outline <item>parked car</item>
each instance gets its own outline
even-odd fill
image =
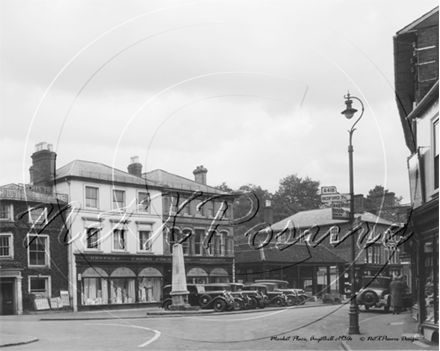
[[[316,287],[316,292],[315,296],[318,297],[322,297],[323,294],[327,293],[327,285],[323,284],[317,284]],[[304,288],[305,292],[313,295],[313,286],[311,285],[309,285]]]
[[[247,290],[243,290],[244,284],[240,283],[228,283],[228,284],[231,288],[232,294],[240,294],[244,302],[244,309],[253,309],[257,308],[259,304],[258,299],[256,295],[256,291]]]
[[[237,308],[237,305],[230,291],[230,287],[223,284],[206,284],[202,287],[204,288],[204,293],[200,296],[199,301],[199,305],[204,309],[213,309],[217,312],[221,312]]]
[[[274,290],[274,284],[268,283],[264,284],[250,284],[249,286],[253,288],[258,290],[263,296],[264,297],[263,299],[265,306],[274,305],[278,307],[279,307],[287,305],[287,299],[286,295],[282,292]]]
[[[263,279],[259,280],[255,280],[255,283],[262,284],[270,283],[275,285],[274,290],[283,292],[287,298],[287,305],[291,306],[292,305],[301,305],[305,303],[309,298],[305,291],[302,289],[290,288],[288,287],[289,283],[288,281],[271,279]]]
[[[362,287],[358,293],[356,298],[359,306],[363,305],[366,311],[373,307],[378,308],[384,307],[385,312],[389,312],[391,300],[389,287],[391,282],[391,277],[383,277],[365,276],[362,280],[361,285]]]
[[[241,289],[246,294],[256,301],[256,307],[259,308],[265,308],[266,304],[265,296],[263,292],[261,291],[265,291],[268,289],[264,286],[263,285],[261,289],[258,289],[258,287],[250,285],[243,285]]]
[[[242,293],[234,283],[211,283],[206,285],[205,283],[204,288],[206,292],[223,290],[228,292],[234,299],[233,309],[236,310],[248,309],[250,307],[250,303],[248,297]]]
[[[202,285],[194,284],[187,284],[187,289],[189,293],[187,296],[187,303],[192,306],[199,306],[199,301],[200,297],[204,292],[203,286]],[[162,307],[166,310],[170,310],[170,306],[172,305],[172,299],[170,293],[172,290],[172,285],[166,285],[163,289]]]

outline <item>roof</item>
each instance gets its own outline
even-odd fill
[[[335,225],[349,222],[346,220],[336,220],[332,219],[332,208],[326,208],[322,209],[319,209],[299,212],[272,225],[271,228],[275,231],[280,231],[286,228],[290,221],[296,228],[309,228],[315,225],[321,226],[328,225]],[[392,225],[393,223],[368,212],[358,213],[353,217],[357,218],[360,216],[361,221],[377,224]]]
[[[253,249],[247,244],[241,244],[236,247],[235,252],[236,263],[254,263],[262,261],[271,262],[280,262],[287,263],[290,265],[295,265],[299,263],[346,263],[346,261],[332,252],[323,245],[312,248],[311,246],[303,244],[297,244],[289,247],[281,252],[274,244],[268,245],[261,249]]]
[[[178,175],[170,173],[161,169],[157,169],[150,172],[144,173],[141,176],[149,181],[157,182],[156,183],[170,188],[182,190],[196,191],[200,191],[208,193],[223,194],[225,193],[220,190],[210,186],[196,182],[196,181],[188,179]]]
[[[45,187],[32,187],[28,185],[14,184],[3,185],[5,186],[0,186],[0,200],[6,200],[25,201],[29,202],[52,203],[64,203],[68,201],[67,195],[52,193],[52,191],[44,191],[48,189]],[[32,189],[39,190],[43,191],[35,191]]]
[[[430,18],[433,14],[438,13],[439,9],[438,5],[437,7],[425,14],[406,26],[395,34],[398,35],[404,34],[412,30],[424,21]]]
[[[56,179],[58,179],[70,176],[87,178],[91,179],[134,184],[157,186],[156,182],[149,181],[131,174],[103,164],[96,162],[80,160],[75,160],[56,170]]]

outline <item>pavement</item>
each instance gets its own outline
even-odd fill
[[[348,328],[344,334],[347,340],[341,340],[341,348],[348,351],[361,350],[439,350],[439,345],[429,342],[417,333],[417,324],[408,311],[397,315],[380,313],[364,319],[359,316],[360,335],[348,335]],[[80,312],[64,311],[51,311],[39,312],[33,315],[37,320],[44,321],[94,320],[160,318],[170,316],[201,315],[217,313],[213,310],[187,311],[165,311],[157,306],[148,308],[119,310],[107,310]],[[17,334],[4,334],[0,327],[0,347],[28,344],[38,341],[38,336]],[[325,306],[322,301],[308,301],[304,306],[296,306],[292,308],[309,308]],[[256,310],[221,312],[222,314],[229,313],[235,314],[240,313],[257,313],[262,310]],[[341,335],[341,330],[329,331],[329,335]],[[285,308],[269,308],[272,310]],[[23,316],[15,316],[19,318]]]

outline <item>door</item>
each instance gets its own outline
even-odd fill
[[[14,303],[13,299],[14,293],[14,285],[13,281],[1,281],[0,286],[1,286],[0,303],[1,301],[0,308],[0,315],[13,315],[14,313]]]

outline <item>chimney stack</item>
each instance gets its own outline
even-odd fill
[[[38,186],[42,186],[53,187],[53,180],[55,176],[56,168],[56,153],[52,151],[53,149],[52,144],[47,144],[46,142],[42,142],[35,145],[35,152],[31,156],[33,162],[30,168],[30,182],[34,185]]]
[[[130,158],[130,164],[128,167],[128,173],[129,173],[135,176],[140,177],[142,176],[142,165],[143,164],[139,163],[139,157],[137,156],[135,156]]]
[[[195,181],[198,183],[206,185],[207,183],[207,177],[206,175],[208,171],[207,169],[203,167],[203,165],[201,166],[197,166],[193,173],[195,177]]]

